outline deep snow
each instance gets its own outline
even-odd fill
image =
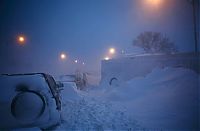
[[[62,121],[61,125],[56,129],[59,130],[100,130],[113,129],[111,130],[121,129],[126,130],[131,129],[135,129],[138,127],[137,122],[126,114],[126,111],[122,108],[115,108],[113,104],[108,101],[105,101],[94,97],[89,95],[88,92],[80,91],[75,88],[71,89],[68,89],[72,87],[66,87],[62,93],[63,107],[62,117]],[[70,100],[69,98],[70,95]]]
[[[126,110],[126,114],[133,119],[137,121],[141,128],[152,129],[163,129],[186,130],[197,129],[199,122],[198,118],[199,108],[199,87],[198,82],[200,81],[198,74],[191,70],[182,68],[156,68],[149,74],[143,77],[135,78],[129,81],[121,82],[114,86],[108,86],[108,84],[100,85],[100,89],[88,91],[90,92],[86,95],[100,100],[109,102],[116,107],[115,109],[122,107]]]
[[[200,104],[199,97],[199,87],[198,82],[200,82],[199,75],[192,70],[181,68],[156,68],[149,74],[145,76],[132,79],[128,81],[121,82],[113,86],[108,86],[108,84],[92,87],[86,91],[80,91],[73,87],[67,86],[65,85],[64,89],[61,94],[63,103],[62,112],[62,123],[55,130],[59,131],[62,130],[129,130],[149,130],[153,131],[162,130],[198,130],[199,120],[198,122],[199,104]]]

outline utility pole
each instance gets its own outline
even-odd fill
[[[193,28],[194,32],[195,48],[195,53],[198,53],[198,37],[197,22],[197,15],[198,15],[196,11],[197,10],[199,6],[199,1],[197,0],[192,0],[193,15],[193,27],[194,29]],[[196,8],[197,6],[197,9]]]

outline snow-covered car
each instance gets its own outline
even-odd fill
[[[18,128],[29,127],[39,127],[44,129],[49,128],[58,124],[59,124],[60,120],[61,103],[60,98],[60,92],[59,87],[56,83],[52,76],[42,73],[32,73],[30,74],[8,74],[0,75],[0,129]]]

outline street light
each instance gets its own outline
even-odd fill
[[[78,63],[78,60],[73,61],[76,63]]]
[[[109,60],[110,58],[106,56],[104,59],[105,60]]]
[[[61,53],[60,58],[63,60],[67,59],[66,58],[66,54],[65,53]]]
[[[146,0],[147,3],[152,5],[159,6],[157,5],[161,4],[162,0]]]
[[[26,44],[25,43],[25,37],[21,35],[19,36],[18,36],[17,40],[20,45]]]
[[[110,54],[115,54],[115,48],[110,48],[109,51]]]
[[[165,0],[143,0],[143,3],[146,11],[147,8],[149,11],[157,11],[161,9],[163,6],[165,1],[166,3],[166,0]]]

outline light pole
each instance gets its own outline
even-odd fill
[[[197,0],[192,0],[192,4],[193,16],[193,23],[194,33],[195,47],[195,53],[198,53],[198,37],[197,22],[197,17],[196,6],[198,10],[199,6],[199,1]]]

